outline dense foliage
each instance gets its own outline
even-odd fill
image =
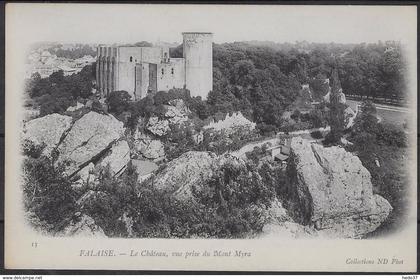
[[[264,211],[269,205],[275,195],[275,190],[264,185],[258,172],[254,167],[227,163],[209,180],[204,185],[200,190],[193,190],[194,199],[188,199],[184,200],[175,198],[173,194],[163,190],[154,189],[152,184],[147,181],[139,185],[137,181],[137,173],[130,165],[121,177],[116,178],[110,174],[109,169],[105,168],[98,176],[98,183],[93,186],[84,186],[84,193],[88,195],[87,199],[80,200],[81,194],[72,188],[71,181],[61,173],[61,169],[55,167],[47,157],[31,158],[25,159],[24,168],[26,179],[24,184],[25,204],[27,209],[33,216],[31,221],[50,233],[57,233],[65,227],[73,215],[77,211],[92,217],[97,225],[101,227],[108,237],[145,237],[176,238],[201,237],[232,238],[249,237],[261,231],[266,221]]]
[[[391,213],[387,223],[380,227],[387,228],[396,230],[403,221],[402,219],[405,215],[406,208],[408,204],[407,190],[408,182],[408,155],[407,150],[408,140],[405,132],[394,127],[380,123],[378,120],[375,106],[370,102],[366,102],[362,105],[360,114],[357,117],[351,133],[348,139],[354,144],[346,147],[347,150],[356,154],[370,173],[372,177],[372,183],[374,188],[374,192],[380,194],[390,202],[394,209]]]
[[[23,196],[25,209],[34,216],[40,229],[47,230],[54,232],[58,232],[66,224],[66,220],[73,215],[77,208],[76,206],[77,192],[72,189],[70,179],[63,175],[63,166],[55,167],[53,159],[40,154],[39,148],[27,143],[24,153],[28,156],[24,158],[23,167],[24,179]]]
[[[96,63],[86,66],[78,73],[67,76],[65,76],[62,70],[55,72],[46,78],[41,78],[39,74],[35,73],[30,80],[27,81],[26,85],[26,94],[40,105],[40,115],[42,116],[53,113],[62,113],[70,106],[75,105],[76,101],[81,98],[83,99],[91,97],[92,95],[93,82],[95,78],[95,71]]]

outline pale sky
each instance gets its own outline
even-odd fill
[[[386,41],[386,40],[411,41],[416,38],[416,6],[291,6],[269,5],[174,5],[100,4],[10,4],[6,5],[6,32],[19,42],[49,41],[91,43],[130,43],[144,40],[154,42],[158,40],[182,43],[181,31],[200,31],[213,32],[215,43],[252,40],[267,40],[277,42],[292,42],[305,40],[309,42],[329,42],[352,43]]]

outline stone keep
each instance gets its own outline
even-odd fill
[[[138,100],[144,97],[148,94],[160,91],[167,91],[173,88],[181,88],[185,87],[190,90],[192,96],[201,96],[204,100],[212,89],[212,33],[196,33],[188,32],[183,34],[183,58],[171,58],[169,55],[169,48],[161,47],[109,46],[99,46],[97,49],[97,58],[96,75],[97,87],[101,96],[106,97],[111,91],[127,91],[131,96],[133,100]]]
[[[212,33],[183,33],[183,56],[185,60],[185,76],[186,86],[190,91],[192,96],[200,96],[206,100],[208,92],[212,90],[213,81],[212,80],[213,75],[212,71],[213,67],[212,46],[213,37]]]

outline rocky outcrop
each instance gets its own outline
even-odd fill
[[[163,158],[165,155],[164,145],[160,140],[154,139],[150,136],[143,133],[142,134],[140,130],[136,130],[132,138],[132,145],[134,154],[141,157],[154,160]]]
[[[82,109],[84,106],[85,105],[79,102],[77,102],[75,106],[72,106],[68,107],[66,111],[68,112],[72,112]]]
[[[58,147],[59,156],[58,161],[60,163],[66,162],[66,173],[70,175],[76,172],[86,164],[96,158],[100,158],[102,154],[108,150],[114,143],[124,135],[123,123],[119,121],[111,115],[101,114],[91,111],[83,116],[75,122],[62,142]]]
[[[74,217],[67,227],[65,227],[61,234],[67,237],[107,237],[101,227],[99,227],[91,217],[87,215],[78,213],[81,215]]]
[[[166,105],[165,107],[166,109],[165,116],[171,124],[181,124],[187,121],[188,121],[188,114],[190,114],[189,110],[182,99],[174,99],[169,102],[170,105]]]
[[[190,151],[185,153],[179,157],[170,162],[167,166],[156,178],[153,185],[156,189],[169,191],[180,197],[191,196],[191,188],[194,186],[198,186],[207,179],[211,177],[213,173],[213,166],[217,157],[214,153],[204,152],[194,152]]]
[[[181,124],[187,121],[188,121],[188,116],[180,110],[177,108],[173,106],[166,106],[166,110],[165,116],[171,124]]]
[[[294,219],[305,225],[312,225],[319,231],[327,232],[329,236],[357,238],[376,229],[387,217],[393,208],[383,197],[373,194],[370,173],[362,164],[358,157],[339,147],[333,147],[325,148],[319,145],[310,143],[306,140],[298,137],[292,139],[288,171],[291,177],[291,190],[294,194],[293,202],[296,208],[288,212],[295,213]]]
[[[114,144],[109,151],[97,164],[103,168],[109,167],[109,171],[110,171],[112,175],[118,175],[122,173],[125,169],[130,160],[130,149],[127,141],[123,140]]]
[[[142,155],[144,157],[148,159],[156,159],[164,157],[165,153],[164,148],[164,146],[160,140],[152,140],[148,139],[150,140],[143,140],[139,142],[136,148]]]
[[[54,114],[49,115],[26,122],[24,128],[23,140],[31,141],[35,146],[45,146],[43,152],[44,155],[50,155],[52,151],[59,143],[64,133],[69,130],[72,124],[72,117],[68,116],[64,116],[59,114],[54,113]]]
[[[216,121],[212,121],[207,125],[202,128],[205,129],[213,129],[217,131],[224,130],[230,131],[234,131],[238,129],[244,130],[244,129],[248,130],[252,130],[255,129],[256,123],[253,122],[244,117],[241,112],[236,112],[231,114],[227,114],[223,120]]]
[[[183,200],[193,199],[193,190],[200,191],[205,181],[211,178],[213,174],[219,170],[222,165],[227,163],[240,164],[244,164],[243,161],[227,154],[220,156],[210,152],[205,152],[191,151],[185,153],[179,157],[168,163],[165,169],[160,172],[156,177],[153,183],[153,185],[156,189],[163,190],[173,193],[175,198]]]
[[[149,131],[155,135],[157,136],[161,136],[166,135],[169,131],[170,129],[168,120],[159,120],[159,118],[157,117],[151,117],[148,122],[146,127],[148,131]]]

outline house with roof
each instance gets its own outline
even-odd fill
[[[282,144],[271,147],[269,147],[266,151],[270,153],[272,161],[280,163],[282,167],[286,167],[287,166],[287,162],[289,158],[290,154],[290,148],[291,138],[289,139],[284,139]]]

